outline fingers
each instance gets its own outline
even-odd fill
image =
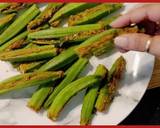
[[[148,40],[151,40],[151,44],[149,49],[149,53],[150,53],[158,57],[160,57],[160,36],[156,36],[152,37],[148,35],[144,34],[140,34],[136,33],[134,34],[126,34],[116,37],[114,41],[117,48],[118,47],[119,49],[123,49],[123,52],[131,50],[138,51],[140,51],[145,52],[146,50],[146,45],[148,44],[146,44]]]
[[[132,10],[126,14],[123,15],[118,18],[110,24],[112,27],[116,27],[117,28],[126,26],[131,24],[132,23],[138,23],[144,20],[145,19],[149,19],[147,20],[153,21],[155,22],[160,21],[160,14],[159,16],[160,8],[160,4],[154,4],[152,5],[146,5]]]

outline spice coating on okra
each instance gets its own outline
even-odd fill
[[[0,60],[15,62],[21,62],[40,60],[46,58],[50,58],[57,55],[59,52],[59,48],[55,48],[54,46],[43,46],[39,47],[34,47],[22,49],[15,50],[11,51],[7,51],[0,54]]]
[[[28,36],[29,39],[51,39],[63,37],[70,35],[72,35],[80,32],[84,32],[90,30],[98,30],[102,28],[103,27],[99,24],[90,24],[88,25],[81,25],[77,26],[63,27],[49,29],[37,31],[38,32],[29,33]]]
[[[92,23],[96,22],[103,17],[110,14],[111,13],[117,10],[122,7],[122,4],[102,4],[98,5],[92,8],[86,10],[83,12],[78,13],[80,14],[70,16],[69,20],[68,21],[69,26],[84,24]]]
[[[11,46],[15,43],[18,42],[20,41],[18,40],[25,40],[28,34],[28,32],[26,31],[18,35],[9,41],[4,44],[0,47],[0,52],[9,51]]]
[[[46,60],[41,60],[43,61],[38,61],[26,63],[23,63],[19,65],[18,70],[22,73],[24,73],[32,71],[35,69],[37,69],[43,64],[48,61]]]
[[[0,8],[0,12],[4,14],[11,13],[19,11],[19,10],[31,5],[32,4],[20,3],[16,2],[18,3],[7,3],[4,5],[5,6]]]
[[[24,39],[21,39],[16,41],[7,48],[7,51],[13,50],[21,48],[30,42],[28,42],[28,41]]]
[[[38,17],[33,20],[28,24],[27,29],[30,31],[34,31],[39,30],[39,26],[40,26],[47,22],[53,15],[62,5],[63,7],[63,3],[52,3],[48,4],[48,6],[43,10],[45,11],[42,11]]]
[[[81,57],[88,57],[88,58],[94,55],[95,56],[99,56],[105,53],[107,53],[111,51],[114,47],[113,39],[117,36],[123,34],[128,33],[132,33],[139,32],[138,28],[136,27],[127,27],[123,29],[110,29],[103,32],[92,37],[85,41],[81,44],[75,49],[76,53]]]
[[[126,62],[123,56],[122,56],[118,58],[115,62],[110,70],[109,75],[109,79],[110,81],[113,77],[114,78],[118,80],[121,79],[122,74],[125,69],[126,65]]]
[[[109,107],[117,90],[120,78],[121,78],[126,66],[126,62],[124,58],[122,56],[118,58],[114,63],[111,68],[109,72],[108,79],[106,81],[106,85],[103,86],[100,90],[99,95],[97,99],[96,104],[95,106],[97,110],[101,112],[106,111]]]
[[[76,34],[66,36],[61,39],[65,41],[63,42],[72,42],[79,41],[83,41],[89,38],[90,37],[91,37],[104,31],[104,28],[97,30],[91,30],[83,32],[75,33]]]
[[[82,47],[78,49],[77,50],[77,51],[81,57],[89,57],[93,55],[94,55],[94,51],[95,51],[102,47],[107,43],[105,42],[112,40],[113,39],[113,35],[107,35],[109,36],[105,36],[99,40],[95,42],[94,42],[90,45]],[[107,51],[101,51],[99,54],[101,55],[102,54]],[[109,42],[108,43],[110,46]],[[98,56],[98,53],[97,54]]]
[[[36,86],[43,84],[56,80],[63,77],[64,73],[61,71],[57,71],[59,72],[36,72],[23,74],[15,76],[12,77],[8,79],[1,82],[0,83],[0,94],[3,93],[18,89],[25,88],[30,86],[34,86],[38,85]]]

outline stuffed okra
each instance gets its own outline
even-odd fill
[[[99,95],[97,99],[96,104],[95,106],[98,111],[103,112],[101,111],[106,111],[107,108],[108,110],[110,103],[111,105],[111,102],[117,90],[118,84],[120,83],[118,83],[121,78],[124,71],[126,67],[126,62],[125,60],[122,56],[118,58],[115,62],[111,68],[109,72],[108,79],[106,81],[106,85],[103,86],[100,90]]]
[[[41,85],[46,83],[51,82],[63,77],[63,72],[61,71],[56,72],[52,72],[46,71],[48,72],[40,72],[28,73],[20,75],[14,76],[5,80],[1,82],[0,83],[0,94],[5,93],[10,91],[24,88],[32,86]]]
[[[47,23],[48,21],[58,9],[62,6],[63,6],[63,3],[49,3],[45,9],[33,20],[29,23],[27,27],[29,31],[38,30],[42,27],[39,27]]]
[[[103,3],[105,4],[101,4],[94,7],[86,10],[84,12],[78,13],[80,14],[70,16],[69,20],[68,21],[69,26],[78,25],[85,24],[94,23],[96,22],[105,16],[106,16],[119,9],[124,5],[120,4],[109,4]]]
[[[98,95],[98,91],[100,87],[101,82],[96,84],[95,84],[87,89],[86,94],[84,97],[83,103],[82,107],[81,114],[80,124],[83,125],[88,125],[90,123],[93,116],[94,110],[96,99]],[[97,68],[94,75],[97,75],[101,77],[101,81],[102,80],[107,76],[108,72],[108,71],[105,67],[105,66],[100,64]]]
[[[8,51],[12,50],[12,47],[15,46],[16,43],[16,46],[20,44],[18,43],[21,42],[23,40],[25,40],[28,34],[28,32],[26,31],[24,32],[23,32],[15,37],[4,44],[0,47],[0,52]]]
[[[91,24],[89,25],[81,25],[77,26],[65,27],[55,28],[43,30],[37,31],[38,32],[29,33],[28,38],[31,39],[51,39],[63,37],[70,35],[76,34],[82,32],[86,32],[90,30],[95,30],[95,31],[100,29],[103,27],[99,24]]]
[[[60,51],[59,48],[55,48],[54,46],[43,46],[39,47],[29,48],[14,50],[12,51],[7,51],[0,54],[0,60],[14,62],[24,62],[33,61],[45,59],[51,58],[57,55],[59,52]]]
[[[69,3],[67,4],[60,9],[60,10],[55,13],[49,22],[53,27],[56,26],[61,22],[62,18],[64,18],[73,14],[75,14],[88,8],[89,8],[93,7],[97,5],[96,3]]]
[[[39,9],[36,5],[33,5],[21,15],[4,31],[0,36],[0,45],[1,45],[5,43],[17,34],[24,28],[25,28],[28,23],[38,14],[39,14],[40,10]]]
[[[63,108],[66,103],[70,100],[70,98],[77,94],[77,93],[83,89],[84,89],[100,82],[100,77],[95,75],[89,75],[91,76],[86,76],[79,79],[71,83],[64,88],[55,98],[53,102],[49,108],[48,111],[48,117],[53,120],[56,120]]]

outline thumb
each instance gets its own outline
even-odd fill
[[[132,34],[126,34],[116,37],[114,41],[116,46],[121,49],[123,49],[123,51],[127,51],[131,50],[145,52],[146,50],[147,41],[150,40],[151,42],[149,49],[149,53],[150,53],[158,57],[160,57],[160,36],[153,36],[153,37],[149,35],[140,33],[134,33]]]

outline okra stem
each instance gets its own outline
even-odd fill
[[[12,77],[8,79],[1,82],[0,83],[0,94],[5,93],[10,91],[24,88],[32,86],[41,85],[46,83],[51,82],[63,77],[63,72],[61,71],[57,71],[59,72],[36,72],[23,74],[15,76]]]
[[[99,86],[100,88],[100,83],[96,83],[98,84],[95,84],[87,89],[86,94],[84,98],[82,107],[81,114],[80,124],[83,125],[88,125],[90,123],[93,116],[94,108],[96,100],[98,94]],[[97,75],[101,77],[101,80],[105,78],[108,73],[108,71],[105,67],[105,66],[100,64],[97,68],[94,75]]]
[[[97,110],[101,112],[106,111],[109,107],[109,106],[111,103],[112,99],[113,99],[117,89],[118,85],[118,83],[120,79],[121,78],[126,66],[126,62],[124,58],[122,56],[118,58],[114,63],[111,68],[109,72],[108,79],[106,80],[106,84],[101,88],[97,99],[96,104],[95,106]]]
[[[33,61],[40,60],[48,58],[51,58],[55,56],[59,53],[59,49],[52,46],[42,46],[40,47],[36,47],[30,48],[20,49],[11,51],[7,51],[0,54],[0,59],[5,61],[16,62],[24,62]]]
[[[27,106],[34,110],[34,111],[38,112],[41,108],[43,104],[46,99],[50,94],[52,91],[54,87],[53,88],[53,83],[48,83],[44,85],[42,85],[40,86],[34,94],[33,92],[33,94],[29,101],[28,102]]]
[[[17,34],[31,21],[40,11],[37,7],[38,6],[34,5],[27,10],[12,23],[0,36],[0,45],[4,44],[7,41],[13,37]]]
[[[117,10],[122,7],[122,4],[109,4],[103,3],[105,4],[101,4],[94,7],[86,10],[77,14],[78,15],[74,15],[70,16],[69,20],[68,21],[69,26],[78,25],[93,23],[97,22],[99,20],[105,16],[106,16]]]
[[[97,3],[69,3],[67,4],[60,9],[60,10],[56,12],[50,20],[49,23],[54,26],[55,22],[57,22],[56,25],[60,23],[61,19],[62,18],[66,17],[70,15],[75,14],[88,8],[94,7],[96,4]]]
[[[63,108],[65,104],[69,101],[69,99],[83,89],[93,85],[94,84],[96,84],[100,82],[100,77],[93,75],[89,75],[91,76],[86,76],[79,79],[71,83],[64,88],[55,98],[53,102],[48,110],[48,117],[53,120],[56,120],[60,112]]]
[[[47,109],[54,100],[55,98],[62,89],[64,88],[70,83],[76,79],[83,70],[87,64],[88,63],[88,59],[82,58],[81,58],[76,62],[69,68],[69,72],[68,73],[61,83],[57,86],[47,100],[44,105],[44,109],[45,108]]]
[[[68,35],[72,35],[80,32],[83,32],[91,30],[98,30],[102,28],[103,27],[99,24],[91,24],[89,25],[83,25],[75,26],[67,27],[55,28],[43,30],[37,31],[38,32],[29,33],[28,36],[29,39],[47,39],[58,38],[63,37]]]
[[[62,51],[62,53],[61,53],[57,56],[52,59],[51,60],[40,67],[39,71],[55,70],[57,70],[64,67],[70,63],[71,63],[79,57],[75,54],[74,49],[76,47],[70,47],[72,48],[68,48],[67,50]]]

